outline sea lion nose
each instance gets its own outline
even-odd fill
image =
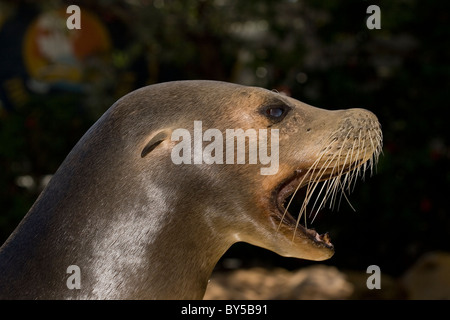
[[[381,143],[382,137],[381,125],[379,122],[377,117],[370,111],[365,109],[357,108],[352,109],[342,110],[341,119],[338,125],[338,129],[335,134],[335,138],[340,139],[349,140],[353,140],[360,139],[363,137],[370,139],[377,145]]]

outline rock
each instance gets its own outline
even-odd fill
[[[292,300],[297,299],[304,300],[309,299],[313,300],[336,299],[346,299],[353,293],[353,285],[347,281],[346,276],[336,268],[322,265],[318,265],[311,267],[305,268],[292,273],[287,282],[284,290],[274,294],[270,299],[287,299]]]
[[[322,265],[316,265],[295,271],[288,271],[284,269],[279,269],[269,270],[261,268],[253,268],[213,274],[207,289],[204,299],[208,300],[217,299],[237,300],[276,299],[346,299],[353,293],[353,285],[347,281],[344,274],[338,271],[335,267],[331,267]]]
[[[403,276],[401,279],[401,283],[405,290],[409,299],[450,299],[450,254],[443,252],[430,252],[421,257]]]
[[[380,289],[369,289],[367,286],[367,280],[370,275],[364,271],[352,270],[345,271],[345,270],[341,272],[345,273],[349,282],[353,284],[354,288],[353,294],[348,299],[367,300],[392,300],[405,299],[406,297],[405,293],[399,285],[398,280],[382,272],[380,278],[381,282]]]

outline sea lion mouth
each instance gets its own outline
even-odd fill
[[[299,236],[303,239],[309,240],[314,247],[333,250],[334,246],[331,241],[330,235],[326,232],[321,234],[312,228],[308,228],[307,224],[312,224],[320,210],[327,206],[331,209],[338,208],[343,199],[347,201],[352,209],[356,211],[351,205],[346,194],[352,192],[358,177],[363,176],[368,171],[372,174],[382,149],[382,135],[379,123],[366,112],[351,122],[347,117],[341,125],[325,142],[313,163],[296,169],[291,175],[279,183],[272,192],[272,204],[275,208],[275,212],[272,216],[278,225],[277,231],[289,236],[292,231],[292,242]],[[294,198],[301,201],[297,216],[288,210]],[[306,222],[312,218],[311,223]]]
[[[277,209],[276,220],[279,220],[278,230],[282,224],[284,224],[293,230],[293,240],[295,237],[295,233],[299,232],[318,245],[333,249],[334,247],[328,232],[320,235],[315,229],[307,227],[306,222],[303,226],[301,223],[302,212],[297,215],[288,211],[289,206],[293,198],[297,195],[300,197],[299,193],[303,193],[308,184],[306,175],[311,175],[304,170],[296,170],[294,174],[279,185],[274,192],[274,198],[273,200]],[[303,204],[307,199],[305,195],[304,195]],[[305,222],[306,220],[306,213],[305,215]]]
[[[320,167],[319,162],[314,166],[307,170],[301,169],[296,170],[294,174],[280,183],[273,193],[273,201],[277,209],[275,218],[278,222],[278,230],[282,224],[293,230],[292,242],[294,241],[296,234],[299,233],[319,247],[324,247],[330,249],[335,249],[328,231],[322,234],[318,233],[315,229],[307,227],[307,219],[312,219],[313,223],[318,212],[325,207],[327,203],[330,203],[330,208],[334,208],[344,198],[349,201],[345,193],[350,192],[356,181],[356,176],[363,175],[368,167],[372,168],[374,159],[364,160],[356,160],[349,164]],[[301,202],[301,207],[297,215],[292,213],[288,210],[294,198],[300,198]],[[312,203],[311,207],[307,206]]]

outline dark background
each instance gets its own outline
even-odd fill
[[[276,89],[309,104],[328,109],[363,107],[375,113],[381,122],[384,136],[384,148],[375,175],[358,184],[350,197],[356,213],[344,202],[339,212],[324,210],[313,225],[320,231],[330,231],[337,254],[326,263],[342,268],[364,270],[371,264],[379,265],[383,272],[395,276],[402,274],[423,254],[432,251],[450,251],[449,187],[450,178],[449,79],[450,1],[360,1],[277,1],[193,0],[77,1],[56,1],[42,2],[1,0],[0,8],[0,243],[5,240],[30,208],[46,181],[85,132],[115,100],[136,88],[164,81],[187,79],[212,79]],[[82,77],[75,81],[64,79],[35,79],[24,61],[24,44],[32,23],[43,14],[65,8],[71,4],[80,5],[81,13],[88,12],[94,15],[107,31],[110,41],[109,49],[95,49],[77,60]],[[296,268],[311,262],[279,257],[271,252],[243,244],[232,247],[223,259],[235,258],[241,266],[258,266]],[[366,28],[367,7],[376,3],[381,9],[381,30]]]

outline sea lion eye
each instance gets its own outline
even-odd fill
[[[262,113],[271,120],[276,123],[277,122],[281,121],[286,115],[290,109],[288,106],[284,105],[271,105],[263,108]]]
[[[281,108],[268,108],[266,112],[269,116],[278,118],[279,117],[283,114],[284,110]]]

